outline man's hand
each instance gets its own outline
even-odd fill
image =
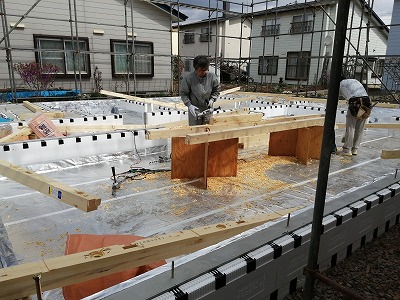
[[[188,109],[191,114],[195,117],[197,117],[198,112],[200,111],[199,108],[193,105],[189,105]]]
[[[213,99],[209,99],[208,104],[208,108],[212,108],[214,103],[214,100]]]

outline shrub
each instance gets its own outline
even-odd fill
[[[60,71],[59,67],[51,64],[45,64],[41,65],[35,62],[29,63],[20,63],[14,64],[14,70],[19,74],[21,78],[24,82],[31,90],[42,91],[47,89],[53,86],[56,74]]]

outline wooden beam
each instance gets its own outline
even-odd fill
[[[155,139],[160,139],[176,137],[181,137],[191,133],[198,133],[203,132],[220,130],[233,125],[229,123],[220,122],[217,120],[224,120],[225,115],[219,114],[215,116],[216,121],[212,121],[215,125],[211,124],[192,126],[168,126],[171,124],[182,124],[177,122],[164,124],[159,125],[167,128],[150,129],[146,131],[146,139],[152,140]],[[243,127],[275,123],[283,123],[290,122],[298,120],[303,120],[312,119],[322,117],[325,115],[312,115],[296,116],[276,117],[272,118],[264,119],[257,121],[254,120],[250,113],[246,114],[235,114],[233,113],[229,116],[242,116],[244,115],[250,118],[248,123],[239,123],[241,122],[235,124],[236,127]],[[184,123],[187,124],[187,121]]]
[[[32,189],[40,192],[48,196],[68,204],[86,212],[96,210],[99,205],[101,200],[96,196],[92,195],[56,181],[48,177],[41,175],[35,173],[26,169],[3,160],[0,160],[0,174]]]
[[[382,150],[381,154],[381,158],[384,159],[399,159],[400,157],[400,149],[396,149],[392,150]]]
[[[31,111],[35,113],[38,112],[42,112],[42,108],[37,105],[30,103],[32,102],[27,101],[23,101],[23,106],[30,110]]]
[[[220,96],[236,92],[240,90],[242,88],[240,87],[236,87],[234,88],[233,88],[226,90],[220,92]]]
[[[287,122],[267,124],[258,125],[247,127],[243,127],[232,129],[228,129],[219,131],[211,132],[188,134],[186,136],[185,143],[190,145],[214,141],[234,138],[238,137],[264,134],[272,132],[282,131],[306,127],[318,126],[322,126],[324,123],[324,118],[314,118],[312,119],[298,120],[291,122]]]
[[[43,112],[43,114],[47,117],[51,119],[57,119],[66,117],[64,112],[54,111],[56,112]],[[29,113],[27,114],[23,114],[19,115],[19,119],[22,120],[28,120],[36,116],[35,114]]]
[[[239,125],[244,123],[247,124],[257,122],[261,120],[263,116],[263,113],[248,113],[246,114],[231,115],[217,116],[211,118],[210,123],[212,125],[218,124],[233,125]]]
[[[30,138],[28,137],[31,133],[32,135],[32,129],[28,127],[24,127],[23,129],[19,130],[16,132],[6,136],[0,139],[0,143],[14,142],[15,141],[27,140]]]
[[[400,129],[400,122],[398,123],[367,123],[365,124],[365,128],[369,128],[384,129]],[[336,126],[339,128],[345,128],[347,124],[343,123],[336,123]]]
[[[187,106],[182,103],[163,102],[151,99],[138,97],[109,91],[104,90],[100,90],[100,93],[109,96],[135,101],[147,104],[151,104],[159,106],[172,108],[178,110],[182,110],[186,111],[188,110]]]
[[[220,223],[143,239],[128,245],[117,245],[44,260],[0,269],[0,299],[5,300],[22,298],[36,293],[33,275],[41,274],[40,284],[43,291],[49,290],[126,270],[148,264],[157,261],[175,257],[196,251],[214,244],[270,221],[278,219],[291,212],[298,210],[300,206],[272,213],[262,214],[236,221],[229,221]]]

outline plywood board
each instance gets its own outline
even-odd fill
[[[237,172],[238,140],[237,138],[228,140],[219,141],[208,143],[208,150],[206,153],[206,144],[186,145],[185,142],[185,138],[179,137],[174,137],[172,140],[171,178],[171,179],[182,178],[199,178],[204,177],[204,172],[207,171],[207,177],[225,177],[236,176]],[[204,165],[207,160],[207,166]]]
[[[233,139],[225,140],[208,143],[208,158],[207,177],[232,177],[237,175],[238,144],[238,137]]]
[[[205,150],[205,144],[187,145],[185,143],[185,137],[174,137],[171,139],[172,143],[171,172],[171,179],[184,178],[199,178],[203,177],[205,156],[204,158]]]
[[[323,126],[313,126],[315,127],[310,127],[311,131],[310,149],[309,153],[309,157],[313,159],[320,159],[321,154],[321,150],[323,133]]]
[[[289,130],[277,132],[271,132],[270,134],[269,147],[268,154],[274,156],[296,156],[296,148],[298,136],[297,129],[292,129],[294,130]]]
[[[298,136],[297,137],[296,151],[296,155],[295,155],[301,164],[307,165],[309,162],[310,140],[311,141],[312,130],[309,128],[299,128],[297,131]]]

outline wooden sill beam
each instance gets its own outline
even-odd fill
[[[70,186],[63,184],[43,175],[40,175],[26,169],[3,160],[0,160],[0,175],[4,176],[41,193],[70,205],[86,212],[89,212],[97,209],[101,201],[98,197],[76,189]]]
[[[190,145],[203,143],[234,138],[237,138],[245,136],[250,136],[270,133],[271,132],[283,131],[300,128],[318,126],[323,126],[324,122],[324,118],[314,118],[312,119],[298,120],[291,122],[286,122],[267,124],[258,125],[218,131],[213,132],[209,132],[189,134],[186,135],[185,143]]]
[[[35,284],[33,274],[41,274],[41,286],[43,291],[49,290],[126,270],[148,264],[153,262],[178,256],[193,252],[217,243],[262,224],[279,218],[300,208],[296,207],[274,213],[262,214],[236,221],[230,221],[148,238],[140,240],[128,245],[118,245],[47,259],[37,262],[24,264],[0,269],[0,299],[4,300],[22,298],[36,293]]]

